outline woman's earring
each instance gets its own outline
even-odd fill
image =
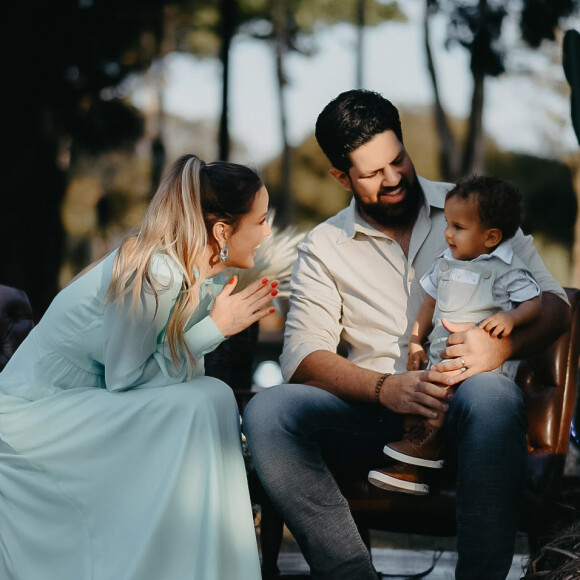
[[[225,263],[229,256],[229,250],[226,244],[225,246],[220,249],[219,256],[222,262]]]

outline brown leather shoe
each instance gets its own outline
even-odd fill
[[[422,471],[418,466],[397,462],[393,462],[392,465],[371,470],[368,475],[368,481],[372,484],[383,489],[400,492],[418,495],[427,495],[429,492],[429,486],[425,483],[421,481]]]
[[[446,444],[446,440],[442,435],[439,428],[433,426],[425,420],[415,420],[409,422],[406,427],[403,439],[401,441],[388,443],[383,450],[386,455],[404,463],[425,467],[439,469],[444,466],[444,459],[441,458]]]

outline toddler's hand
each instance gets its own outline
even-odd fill
[[[514,327],[513,319],[506,313],[497,313],[484,320],[479,326],[484,330],[490,334],[490,336],[500,338],[509,336]]]
[[[410,371],[415,370],[419,370],[426,367],[428,360],[426,353],[422,345],[418,343],[409,341],[409,352],[407,364],[407,370]]]

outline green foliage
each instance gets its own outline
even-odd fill
[[[357,23],[357,10],[360,0],[324,0],[312,1],[304,0],[297,3],[295,17],[299,28],[306,31],[312,31],[317,24],[333,25],[339,23]],[[365,25],[370,26],[375,26],[387,20],[395,20],[402,21],[406,19],[405,15],[400,9],[396,1],[386,3],[375,0],[366,0],[365,5]]]
[[[538,48],[544,40],[555,40],[555,32],[565,18],[571,15],[580,5],[579,0],[525,0],[521,2],[494,0],[428,0],[431,12],[441,11],[447,14],[449,19],[447,43],[457,43],[467,49],[471,56],[471,68],[474,74],[482,74],[488,76],[497,76],[504,72],[504,64],[506,53],[506,48],[503,36],[503,24],[507,14],[515,14],[518,18],[522,38],[531,48]]]
[[[290,49],[306,53],[313,52],[309,44],[305,49],[300,45],[312,39],[305,38],[312,35],[319,26],[329,26],[339,23],[357,24],[357,7],[361,0],[281,0],[280,4],[285,11],[289,45]],[[240,12],[244,15],[243,20],[245,27],[241,29],[250,35],[267,40],[272,39],[273,35],[274,3],[263,0],[239,0]],[[395,20],[402,21],[406,19],[405,15],[400,9],[396,1],[388,2],[382,2],[378,0],[365,0],[365,25],[370,26],[375,26],[387,20]]]
[[[568,16],[578,9],[578,0],[524,0],[520,23],[523,38],[531,47],[535,48],[539,47],[543,40],[555,40],[555,31],[559,28],[561,19]]]

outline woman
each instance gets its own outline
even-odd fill
[[[225,284],[225,267],[248,268],[253,265],[255,249],[270,232],[266,219],[269,195],[257,175],[247,167],[221,162],[206,165],[193,154],[180,158],[166,173],[148,209],[138,236],[126,238],[119,249],[85,272],[61,292],[0,375],[0,578],[14,580],[258,580],[260,573],[245,471],[241,454],[238,411],[231,389],[219,380],[203,376],[203,356],[225,339],[274,311],[269,305],[278,282],[261,279],[234,295],[235,277]]]

